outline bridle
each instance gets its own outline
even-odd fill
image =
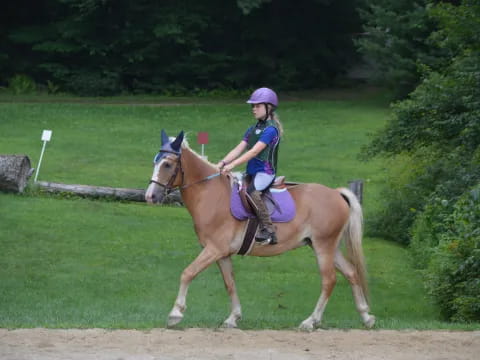
[[[164,184],[152,179],[149,182],[149,184],[153,183],[163,187],[163,196],[165,196],[174,189],[173,184],[180,170],[182,177],[181,185],[175,186],[181,188],[179,189],[184,189],[194,185],[214,178],[220,175],[220,172],[215,173],[204,178],[198,181],[194,182],[190,184],[184,184],[184,172],[181,163],[181,152],[178,152],[169,150],[165,150],[161,149],[159,153],[165,152],[166,153],[171,153],[178,156],[176,167],[173,174],[170,178],[166,184]]]
[[[178,156],[178,157],[175,169],[173,174],[170,178],[166,184],[164,184],[152,179],[149,181],[149,185],[152,183],[154,183],[164,188],[164,196],[168,194],[173,188],[173,184],[177,176],[179,171],[181,171],[182,177],[182,185],[184,181],[184,174],[183,170],[181,166],[181,153],[179,152],[168,150],[160,149],[159,153],[171,153]]]

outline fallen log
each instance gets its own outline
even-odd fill
[[[118,200],[125,200],[130,201],[145,202],[145,190],[141,189],[117,188],[85,185],[56,183],[52,182],[38,181],[35,184],[44,191],[51,193],[68,193],[83,197],[102,198],[110,198]],[[176,190],[167,195],[165,198],[164,204],[168,204],[182,206],[183,204],[180,193]]]
[[[2,191],[22,193],[27,184],[27,182],[33,171],[31,167],[30,159],[25,155],[0,155],[0,190]]]

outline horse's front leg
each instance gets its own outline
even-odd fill
[[[219,259],[217,263],[221,271],[226,289],[230,297],[231,301],[231,312],[228,318],[223,323],[224,327],[233,328],[237,328],[237,320],[241,319],[241,307],[236,288],[233,272],[233,268],[232,261],[230,256]]]
[[[202,271],[214,262],[220,259],[223,256],[213,249],[206,246],[197,257],[182,273],[180,281],[180,287],[174,306],[169,315],[168,320],[168,326],[173,326],[177,324],[182,320],[184,312],[186,308],[186,298],[189,286],[192,280]]]

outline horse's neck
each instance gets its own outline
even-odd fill
[[[222,177],[216,177],[210,180],[200,181],[205,179],[209,176],[214,174],[219,171],[215,166],[202,159],[189,148],[184,148],[182,151],[182,166],[184,173],[184,185],[188,186],[182,192],[182,198],[186,206],[194,218],[201,213],[209,213],[213,215],[212,204],[215,204],[215,208],[221,209],[221,211],[225,211],[219,203],[223,204],[228,203],[228,195],[230,190],[228,182]],[[187,185],[193,184],[191,187]]]
[[[217,170],[213,165],[204,160],[198,155],[193,152],[190,148],[186,147],[182,149],[182,168],[184,172],[184,184],[190,184],[200,180],[210,175],[214,174]]]

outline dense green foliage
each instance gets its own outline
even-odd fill
[[[437,69],[423,66],[423,80],[407,99],[393,105],[393,116],[385,129],[378,133],[365,152],[369,155],[385,155],[391,158],[394,169],[391,173],[389,186],[385,193],[386,203],[377,220],[377,227],[383,234],[406,244],[413,238],[412,246],[418,265],[428,269],[432,278],[429,286],[442,308],[444,314],[453,319],[478,320],[478,310],[470,302],[480,303],[480,295],[468,289],[464,282],[480,278],[480,267],[478,263],[478,244],[474,232],[458,228],[463,220],[470,217],[470,209],[465,207],[463,202],[455,205],[460,197],[467,198],[473,186],[478,186],[480,179],[480,7],[479,1],[465,0],[459,5],[441,4],[429,8],[429,16],[437,22],[439,30],[433,33],[430,39],[444,54],[442,61],[444,65]],[[454,248],[462,251],[458,258],[451,254]],[[451,286],[451,290],[445,293],[445,286]],[[466,265],[470,260],[474,263],[470,268]]]
[[[396,96],[402,97],[412,91],[419,81],[420,74],[417,68],[418,62],[431,64],[434,60],[431,47],[427,45],[427,39],[434,27],[432,21],[428,18],[426,5],[430,0],[367,0],[364,7],[360,10],[365,35],[356,41],[360,51],[364,56],[375,68],[374,76],[372,80],[388,87],[393,90]]]
[[[452,212],[442,219],[443,229],[439,229],[439,221],[433,221],[438,226],[435,236],[439,238],[438,246],[430,248],[432,252],[431,259],[427,273],[427,284],[432,294],[440,306],[444,316],[452,321],[480,321],[480,230],[479,226],[480,220],[480,185],[477,185],[474,189],[466,193],[454,204]],[[437,217],[443,212],[441,210],[433,214]],[[417,238],[422,235],[421,230],[416,233]]]
[[[456,198],[479,180],[479,158],[480,124],[478,116],[480,109],[480,81],[478,45],[468,45],[473,37],[470,32],[479,27],[478,13],[478,6],[469,10],[469,14],[464,18],[457,14],[463,9],[445,5],[437,7],[431,12],[445,27],[434,35],[438,44],[452,55],[450,63],[440,71],[425,70],[424,80],[409,98],[392,106],[394,114],[385,129],[378,133],[365,152],[369,155],[385,155],[391,157],[399,167],[407,165],[408,173],[398,177],[398,172],[393,172],[391,189],[389,197],[399,206],[387,206],[384,222],[390,217],[395,218],[390,227],[383,227],[387,232],[402,236],[398,239],[403,242],[408,242],[409,230],[416,213],[429,198]],[[403,218],[401,227],[393,228],[399,217]],[[465,38],[459,38],[462,33]]]
[[[0,82],[6,85],[9,79],[17,74],[28,75],[48,90],[67,91],[83,95],[104,95],[122,93],[149,93],[178,94],[208,89],[244,89],[267,84],[278,89],[297,89],[326,87],[356,59],[352,37],[360,28],[360,21],[355,9],[358,0],[311,0],[302,2],[301,6],[287,0],[266,1],[262,0],[237,1],[231,0],[202,1],[192,0],[159,1],[145,0],[138,1],[96,0],[42,0],[34,2],[20,0],[2,5],[0,28]]]
[[[409,236],[409,227],[427,199],[439,197],[450,199],[460,195],[467,189],[478,182],[480,178],[479,156],[480,126],[479,118],[480,104],[479,70],[480,58],[476,52],[458,58],[444,73],[431,73],[419,87],[414,91],[409,99],[399,103],[393,107],[394,115],[387,128],[378,135],[370,147],[372,153],[381,152],[397,159],[399,164],[403,161],[407,161],[409,165],[409,175],[395,178],[387,196],[392,202],[386,207],[387,215],[382,214],[382,228],[394,235],[399,241],[408,242]],[[398,156],[399,152],[405,154],[410,160]]]

